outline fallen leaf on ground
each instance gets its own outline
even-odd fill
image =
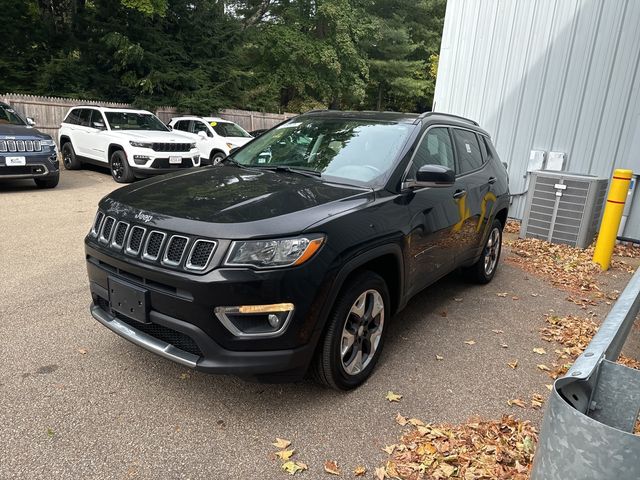
[[[288,440],[276,437],[276,440],[272,445],[279,449],[286,449],[292,443]]]
[[[526,480],[532,463],[538,434],[530,422],[517,420],[512,416],[503,416],[501,420],[485,421],[474,419],[459,425],[443,424],[418,427],[403,434],[400,445],[405,449],[396,448],[382,467],[376,468],[375,478],[379,480],[390,479],[425,479],[441,480],[445,478],[468,479]],[[420,433],[419,429],[430,431],[426,434]]]
[[[551,391],[553,387],[553,385],[551,384],[547,384],[545,385],[548,390]]]
[[[539,364],[538,363],[537,368],[543,371],[551,371],[551,369],[547,366],[543,364]]]
[[[517,296],[512,296],[512,300],[519,300],[519,297]]]
[[[454,301],[458,302],[462,302],[463,300],[463,298],[454,298]]]
[[[357,466],[354,470],[353,472],[355,476],[363,476],[366,472],[366,468],[362,466]]]
[[[408,419],[400,414],[401,413],[398,413],[395,418],[396,422],[400,425],[403,426],[407,425],[408,421]]]
[[[491,330],[493,333],[498,334],[503,334],[504,332],[503,330],[499,329],[495,329]]]
[[[86,355],[88,353],[88,349],[84,348],[79,348],[78,351],[81,355]]]
[[[507,401],[508,405],[511,406],[515,405],[522,408],[526,408],[526,405],[524,401],[520,399],[511,399]]]
[[[533,394],[532,397],[531,404],[532,408],[533,408],[537,409],[541,407],[544,402],[544,398],[542,395],[538,394]]]
[[[545,349],[540,347],[541,348],[534,348],[533,351],[535,353],[542,355],[546,354],[546,350]]]
[[[513,369],[516,369],[518,365],[518,361],[517,359],[512,362],[509,362],[508,365],[510,367]]]
[[[501,293],[496,293],[496,296],[504,298],[507,297],[508,293],[509,292],[503,292]]]
[[[291,449],[289,450],[282,450],[275,453],[275,455],[281,459],[282,460],[289,460],[294,453],[296,449]]]
[[[382,448],[382,450],[386,452],[387,454],[391,455],[394,451],[396,447],[395,445],[390,445]]]
[[[499,345],[501,346],[499,347],[504,348],[508,348],[508,345],[504,343],[503,343]]]
[[[390,402],[399,402],[401,398],[402,400],[402,395],[394,393],[395,392],[389,391],[388,391],[385,398]]]
[[[324,466],[324,471],[328,473],[334,475],[340,475],[340,470],[336,462],[334,461],[325,461]]]
[[[190,378],[190,374],[188,373],[181,373],[180,375],[180,379],[183,380],[189,379]]]
[[[308,469],[307,465],[301,462],[288,461],[284,463],[283,463],[281,467],[283,470],[291,475],[304,471]]]
[[[444,358],[443,356],[436,354],[435,356],[436,360],[443,360]]]
[[[463,342],[468,345],[472,345],[476,344],[475,340],[467,340]]]

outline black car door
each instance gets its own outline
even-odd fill
[[[496,198],[491,191],[491,185],[496,179],[491,177],[491,172],[486,163],[487,157],[483,139],[476,132],[460,128],[451,128],[458,164],[458,180],[465,193],[463,199],[464,205],[460,208],[464,213],[461,218],[461,222],[456,228],[461,247],[457,264],[475,258],[480,253],[487,231],[487,220],[493,217]]]
[[[407,241],[407,275],[410,294],[415,293],[447,273],[455,266],[454,261],[459,249],[458,240],[453,229],[460,219],[458,184],[438,187],[424,187],[405,193],[410,221],[410,231]],[[414,180],[417,170],[422,166],[428,164],[443,165],[455,171],[455,160],[453,144],[448,128],[435,126],[428,129],[423,135],[419,142],[408,170],[405,181]]]

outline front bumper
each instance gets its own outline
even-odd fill
[[[199,150],[193,149],[187,152],[166,152],[156,151],[147,148],[131,147],[125,152],[130,165],[136,174],[149,175],[158,174],[171,172],[181,168],[186,168],[199,167],[201,163]],[[182,161],[177,164],[170,163],[170,157],[179,157]]]
[[[26,152],[4,153],[0,156],[0,179],[23,179],[51,177],[59,175],[59,163],[55,149],[48,152],[36,152],[38,153]],[[20,156],[25,158],[25,166],[6,166],[6,156]]]
[[[112,252],[108,255],[88,242],[84,245],[87,256],[87,268],[93,302],[91,308],[92,315],[101,323],[116,333],[157,354],[187,366],[211,373],[224,373],[257,378],[262,381],[291,381],[301,378],[307,369],[312,357],[326,313],[322,310],[328,294],[324,279],[326,272],[322,263],[309,262],[311,268],[287,269],[261,272],[240,268],[217,268],[201,274],[186,273],[138,261]],[[241,305],[273,304],[282,302],[292,302],[296,309],[282,334],[269,338],[244,337],[235,335],[214,314],[216,307]],[[143,323],[111,310],[109,290],[111,278],[148,291],[148,323]]]
[[[115,316],[105,310],[103,305],[93,303],[90,308],[92,316],[100,323],[127,340],[160,356],[185,366],[209,373],[219,373],[232,374],[244,377],[253,377],[265,379],[276,378],[293,380],[301,378],[305,372],[308,360],[313,353],[309,345],[295,349],[241,352],[224,349],[196,326],[156,312],[150,312],[150,318],[152,323],[186,336],[196,344],[198,348],[188,347],[190,351],[183,350],[175,345],[144,331],[146,324],[140,324],[139,328],[129,322]]]

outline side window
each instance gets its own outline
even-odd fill
[[[209,132],[207,126],[203,123],[199,121],[193,121],[193,133],[197,134],[201,131],[204,131],[209,136]]]
[[[409,174],[409,178],[415,178],[416,173],[423,165],[440,165],[455,171],[455,165],[452,145],[450,136],[447,128],[437,128],[430,129],[422,139],[421,142],[417,148]]]
[[[484,164],[478,139],[475,133],[471,131],[454,128],[452,130],[458,157],[460,173],[464,174],[464,173],[478,169]]]
[[[81,110],[82,109],[74,109],[69,112],[69,113],[66,118],[65,117],[64,123],[66,123],[74,125],[79,125],[80,123],[80,119],[79,114]]]
[[[92,110],[90,109],[81,109],[80,112],[79,116],[80,120],[80,125],[87,127],[91,127],[91,118]]]
[[[181,120],[175,123],[174,129],[184,131],[188,131],[189,129],[189,121],[187,120]]]

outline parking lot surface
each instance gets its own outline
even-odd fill
[[[323,461],[335,459],[349,478],[356,465],[364,465],[371,472],[387,458],[381,447],[396,442],[403,430],[393,419],[397,412],[429,422],[459,422],[476,415],[493,419],[510,412],[539,423],[543,411],[509,407],[506,400],[546,393],[550,378],[535,367],[541,362],[531,348],[544,346],[538,331],[550,309],[567,314],[578,308],[565,300],[566,295],[503,261],[493,282],[485,287],[467,283],[460,273],[450,275],[413,299],[391,324],[383,357],[370,381],[355,391],[341,394],[307,382],[279,385],[249,383],[232,377],[203,375],[158,357],[118,337],[91,318],[88,309],[90,299],[84,263],[83,239],[91,224],[100,198],[118,187],[105,170],[63,171],[59,188],[37,191],[31,182],[0,184],[0,425],[0,479],[8,478],[192,478],[286,478],[271,444],[277,436],[291,440],[296,450],[295,458],[310,466],[304,478],[323,478]],[[404,396],[399,403],[389,403],[384,397],[389,389]],[[518,369],[506,366],[518,358]]]

